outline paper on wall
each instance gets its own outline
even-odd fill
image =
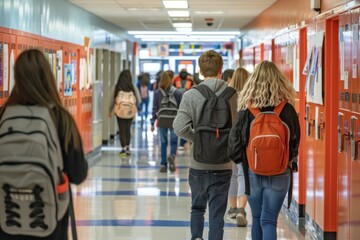
[[[62,88],[62,54],[63,56],[62,50],[58,50],[56,53],[56,63],[57,73],[56,75],[58,91],[61,92]]]
[[[13,89],[15,84],[14,70],[15,60],[14,51],[12,48],[10,56],[10,67],[9,71],[10,73],[9,90],[9,95]]]
[[[319,122],[318,120],[319,116],[319,108],[317,105],[315,108],[315,139],[318,140],[319,138],[319,128],[317,127]]]
[[[344,31],[343,27],[340,27],[339,30],[339,35],[340,59],[340,80],[344,80],[345,78],[344,74],[345,68],[345,64],[344,60],[345,56],[345,52],[344,43],[345,45],[344,38]]]
[[[4,81],[3,86],[3,91],[5,92],[9,90],[9,59],[8,44],[4,44],[3,47],[3,77]]]

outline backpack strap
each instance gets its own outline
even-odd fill
[[[174,95],[174,94],[176,90],[176,88],[172,86],[170,86],[170,91],[169,89],[168,93],[170,96]]]
[[[273,111],[279,116],[280,116],[280,114],[282,111],[287,102],[288,101],[284,101],[282,102],[275,107]]]
[[[223,89],[223,92],[217,97],[222,98],[223,98],[227,100],[231,98],[236,92],[236,90],[232,87],[226,87],[224,91]]]
[[[217,96],[210,88],[203,84],[201,84],[195,87],[194,88],[200,92],[206,99],[215,98],[217,98]]]

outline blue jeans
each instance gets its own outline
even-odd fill
[[[141,119],[146,121],[147,120],[148,112],[149,98],[144,98],[146,99],[142,99],[141,104]]]
[[[226,211],[229,186],[232,173],[232,170],[217,170],[219,171],[211,170],[198,170],[190,168],[189,175],[189,183],[192,195],[191,219],[190,223],[192,239],[193,240],[197,238],[202,238],[204,227],[204,216],[208,203],[209,205],[209,229],[208,240],[222,240],[224,232],[224,215]]]
[[[290,169],[288,168],[284,174],[273,176],[262,176],[254,174],[251,170],[249,170],[250,194],[247,198],[251,208],[253,218],[252,229],[252,240],[277,240],[277,235],[276,231],[277,225],[277,219],[285,197],[289,188],[290,180]]]
[[[159,128],[160,137],[161,147],[161,165],[163,165],[167,166],[167,156],[168,136],[168,129],[170,132],[170,155],[176,155],[177,145],[178,139],[177,135],[174,132],[173,128]]]

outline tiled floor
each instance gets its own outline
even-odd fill
[[[133,128],[133,135],[131,149],[132,153],[130,157],[123,158],[119,157],[119,143],[115,141],[112,145],[103,147],[101,159],[90,169],[87,180],[79,186],[73,187],[75,208],[77,221],[79,240],[163,240],[167,239],[178,240],[191,239],[189,226],[190,208],[190,191],[187,179],[189,160],[189,152],[178,153],[176,161],[178,167],[174,173],[159,173],[160,154],[159,147],[159,140],[157,134],[146,130],[136,123]],[[251,239],[251,212],[249,206],[246,211],[249,224],[247,228],[237,228],[233,220],[226,219],[224,239]],[[278,226],[278,239],[305,239],[301,234],[287,218],[285,214],[280,214]],[[207,239],[208,221],[206,217],[206,226],[203,239]]]

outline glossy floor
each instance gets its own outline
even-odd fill
[[[189,151],[178,152],[176,160],[177,166],[175,173],[159,173],[159,167],[160,157],[159,138],[156,132],[152,133],[149,127],[146,129],[136,122],[132,128],[133,135],[131,149],[131,156],[123,158],[119,156],[120,148],[117,141],[110,145],[102,148],[102,157],[90,169],[87,180],[79,186],[73,186],[75,208],[77,219],[79,240],[163,240],[167,239],[178,240],[191,239],[189,226],[190,208],[190,191],[187,178],[189,167]],[[235,222],[226,218],[224,239],[251,239],[251,212],[248,205],[247,210],[248,227],[244,228],[236,227]],[[285,214],[280,214],[278,226],[278,239],[305,239],[290,221]],[[206,226],[203,239],[207,239],[208,219],[206,215]]]

